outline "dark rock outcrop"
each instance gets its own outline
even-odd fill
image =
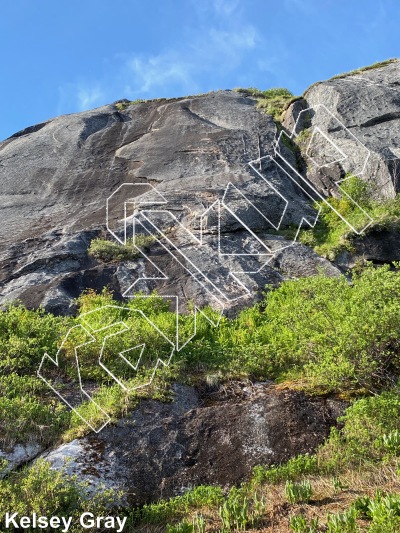
[[[279,391],[267,383],[249,384],[231,383],[228,388],[221,387],[217,392],[202,392],[186,386],[176,385],[174,402],[165,404],[155,401],[144,401],[128,416],[120,420],[115,426],[107,428],[98,435],[91,435],[64,445],[46,455],[52,467],[57,469],[65,467],[67,472],[89,482],[92,491],[101,490],[101,484],[124,491],[130,503],[141,504],[161,498],[181,494],[185,489],[202,484],[219,484],[223,486],[230,486],[247,478],[252,467],[259,464],[277,464],[301,453],[311,452],[326,438],[330,429],[345,407],[345,402],[307,397],[303,393],[286,390]]]
[[[353,238],[351,242],[351,249],[341,252],[337,257],[335,262],[341,269],[345,270],[366,262],[371,262],[377,265],[390,263],[400,261],[400,231],[398,227],[390,228],[375,226],[365,235]]]

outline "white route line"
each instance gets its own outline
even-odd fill
[[[206,275],[195,263],[176,246],[154,222],[152,222],[148,216],[150,214],[164,212],[162,213],[167,213],[176,221],[176,226],[181,228],[195,240],[197,247],[201,247],[201,240],[196,237],[180,223],[178,219],[173,214],[168,211],[151,211],[143,210],[140,214],[154,229],[181,257],[185,261],[192,267],[195,272],[194,273],[168,248],[165,245],[161,240],[157,238],[158,242],[193,278],[197,280],[200,284],[207,292],[211,292],[210,289],[205,286],[204,281],[201,281],[195,274],[199,274],[205,281],[211,285],[214,290],[218,292],[220,296],[229,302],[233,302],[243,297],[243,294],[231,298]],[[227,275],[235,279],[242,290],[249,294],[250,292],[245,285],[230,274]],[[223,305],[222,301],[219,302]]]
[[[341,150],[330,140],[326,134],[321,131],[319,127],[314,127],[312,133],[311,138],[306,151],[306,155],[318,168],[322,168],[326,166],[332,165],[341,161],[345,160],[347,157],[342,150]],[[342,157],[338,159],[322,165],[316,162],[314,158],[310,154],[310,148],[314,140],[316,133],[321,135],[338,151],[339,151]]]
[[[127,221],[131,218],[127,216],[127,205],[133,205],[138,207],[141,205],[160,205],[168,203],[165,197],[154,187],[151,184],[138,182],[132,183],[127,182],[120,185],[106,200],[106,225],[107,229],[110,233],[120,244],[125,245],[127,244]],[[125,187],[135,187],[148,188],[149,190],[141,195],[145,195],[154,192],[158,198],[158,201],[142,199],[141,201],[129,200],[124,202],[124,214],[123,218],[124,222],[124,238],[122,241],[115,232],[110,227],[110,201],[118,192]]]
[[[61,345],[56,354],[55,360],[46,353],[44,355],[37,371],[37,376],[44,381],[67,406],[91,428],[94,432],[98,433],[110,422],[111,418],[91,397],[84,389],[82,383],[77,349],[92,343],[97,339],[85,328],[81,325],[78,325],[71,328],[67,333]],[[79,383],[79,388],[81,392],[87,399],[91,403],[103,414],[106,421],[99,427],[93,426],[76,408],[72,406],[64,396],[57,391],[53,386],[42,374],[42,368],[46,360],[48,360],[54,365],[59,368],[59,356],[61,351],[71,332],[76,329],[83,329],[87,335],[92,339],[85,343],[79,344],[74,346],[75,363],[77,368]]]
[[[359,231],[329,203],[308,180],[307,180],[285,159],[280,150],[280,143],[283,135],[285,135],[290,139],[297,138],[299,134],[296,134],[297,126],[301,118],[301,113],[308,113],[322,109],[329,114],[332,119],[337,122],[353,140],[367,152],[363,162],[361,172],[353,171],[355,175],[362,175],[365,171],[371,152],[353,133],[349,131],[339,119],[328,110],[324,104],[317,104],[317,105],[301,111],[297,119],[291,135],[287,135],[282,129],[275,144],[275,155],[282,160],[291,170],[295,174],[296,178],[300,179],[318,198],[322,202],[335,212],[338,217],[343,220],[352,231],[359,235],[363,233],[373,222],[373,218],[339,185],[349,179],[348,177],[334,182],[342,194],[346,196],[365,216],[370,221]],[[321,131],[319,127],[314,127],[311,139],[307,149],[308,152],[315,130],[322,134],[337,151],[343,154],[348,160],[348,157],[327,134]],[[301,185],[300,187],[306,195],[315,200]],[[316,165],[320,167],[332,165],[335,162],[331,162],[325,165]],[[286,173],[292,181],[296,182],[289,173]]]
[[[124,390],[128,392],[151,385],[156,372],[160,365],[168,367],[175,351],[175,344],[159,329],[157,325],[144,314],[142,310],[128,307],[110,305],[106,305],[87,312],[78,317],[85,325],[78,325],[71,328],[67,333],[58,350],[54,359],[45,352],[37,371],[37,376],[45,382],[69,408],[83,420],[94,432],[99,433],[110,422],[111,418],[91,396],[84,390],[81,377],[79,358],[77,350],[82,347],[94,343],[96,340],[94,334],[122,325],[123,329],[117,332],[112,333],[104,337],[98,359],[98,363],[115,381]],[[158,357],[149,380],[145,383],[128,388],[102,361],[105,346],[108,339],[115,336],[130,331],[130,327],[123,321],[118,321],[104,327],[94,329],[84,317],[106,309],[116,309],[133,313],[137,313],[149,323],[164,339],[171,347],[171,352],[166,362]],[[59,369],[59,359],[60,353],[69,337],[72,331],[78,329],[82,330],[90,337],[89,341],[74,346],[74,352],[80,391],[87,399],[91,403],[103,414],[106,421],[102,423],[99,427],[95,426],[81,414],[77,408],[73,407],[70,403],[42,374],[42,368],[46,360],[48,360]],[[143,343],[123,351],[118,354],[135,372],[138,368],[146,345]],[[137,348],[142,347],[141,353],[139,357],[136,365],[134,365],[122,354],[124,354]]]

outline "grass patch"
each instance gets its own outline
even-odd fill
[[[122,111],[131,106],[134,105],[146,102],[146,100],[142,99],[138,99],[130,101],[128,100],[123,100],[116,103],[115,102],[115,107],[120,111]]]
[[[330,80],[337,79],[338,79],[358,74],[371,70],[384,67],[391,64],[398,62],[398,58],[391,58],[383,61],[377,62],[376,62],[370,65],[359,68],[348,72],[336,75],[329,79],[332,79]]]
[[[58,339],[63,336],[72,322],[71,318],[63,317],[55,317],[40,309],[36,311],[29,311],[21,305],[9,305],[0,315],[0,447],[6,450],[10,448],[17,442],[26,442],[30,439],[36,440],[44,445],[49,445],[68,424],[69,416],[67,409],[56,400],[51,392],[40,379],[36,377],[36,371],[45,352],[56,350]]]
[[[61,342],[71,328],[81,323],[78,318],[66,317],[56,317],[42,310],[30,311],[17,303],[0,312],[0,448],[7,451],[17,443],[37,442],[47,447],[60,440],[68,440],[89,432],[86,424],[60,401],[54,393],[36,374],[45,352],[54,358]],[[137,311],[118,311],[109,313],[105,311],[91,315],[91,324],[94,329],[125,319],[135,333],[123,338],[116,336],[104,352],[105,361],[131,388],[149,382],[153,372],[153,357],[166,357],[166,345]],[[97,364],[103,338],[100,334],[98,340],[80,350],[81,376],[84,382],[93,382],[97,384],[92,396],[113,419],[121,417],[143,397],[151,397],[155,399],[168,399],[168,386],[177,376],[177,363],[157,373],[151,386],[127,393]],[[174,332],[175,319],[164,299],[155,298],[136,298],[128,303],[134,310],[140,309],[164,331]],[[66,378],[57,388],[61,394],[71,388],[79,391],[74,362],[74,346],[83,340],[78,338],[69,338],[59,356],[60,366]],[[115,355],[135,343],[146,341],[149,354],[143,360],[143,366],[137,373],[126,368]],[[103,306],[110,305],[121,306],[120,302],[114,301],[110,293],[106,290],[100,294],[90,291],[84,292],[77,302],[80,313],[89,312]],[[83,415],[90,417],[92,405],[85,401],[76,409]],[[187,317],[188,323],[194,318]]]
[[[234,91],[245,95],[246,96],[251,96],[257,98],[257,107],[266,113],[271,115],[275,120],[280,121],[282,114],[289,106],[289,105],[301,97],[295,97],[287,88],[274,88],[262,91],[255,88],[235,88]]]
[[[388,385],[399,370],[397,331],[399,327],[400,295],[400,273],[386,266],[378,269],[369,268],[360,274],[354,275],[352,285],[344,278],[327,278],[322,275],[296,281],[286,281],[279,289],[269,292],[263,303],[241,313],[237,319],[223,322],[219,328],[213,332],[213,337],[196,339],[188,349],[188,362],[192,368],[201,368],[214,371],[219,370],[229,376],[236,375],[249,376],[254,379],[299,380],[303,382],[303,386],[315,392],[374,391]]]
[[[189,95],[181,97],[175,97],[167,98],[165,97],[149,99],[143,99],[129,100],[125,99],[119,101],[114,104],[116,108],[120,111],[122,111],[131,106],[136,105],[141,103],[168,102],[174,102],[185,99],[206,96],[213,93],[214,91],[203,93],[199,93],[195,95]]]
[[[93,497],[89,497],[86,491],[88,484],[78,481],[76,477],[66,475],[62,470],[57,471],[51,470],[49,464],[42,459],[29,468],[26,467],[5,479],[0,480],[0,516],[4,517],[6,512],[13,513],[18,512],[20,516],[31,516],[33,512],[40,516],[64,516],[73,518],[71,528],[68,530],[72,533],[79,533],[83,530],[79,524],[79,517],[84,512],[92,512],[96,516],[103,514],[114,501],[117,494],[109,490],[105,490]]]

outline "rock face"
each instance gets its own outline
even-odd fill
[[[157,220],[159,232],[166,230],[179,251],[185,250],[183,259],[161,247],[153,253],[154,259],[169,278],[164,284],[165,291],[209,304],[208,295],[216,290],[226,291],[227,308],[235,296],[253,299],[266,283],[277,284],[288,274],[266,263],[278,248],[284,248],[290,244],[267,234],[269,229],[300,224],[302,216],[315,217],[315,213],[304,195],[268,157],[254,169],[247,163],[272,153],[277,130],[272,118],[259,112],[253,100],[227,90],[200,97],[167,101],[157,101],[128,106],[121,112],[114,104],[76,115],[62,116],[18,133],[0,144],[1,220],[0,280],[2,284],[0,302],[20,298],[28,306],[44,305],[46,309],[58,313],[73,313],[72,299],[84,288],[110,285],[119,297],[139,277],[147,276],[149,264],[143,257],[133,265],[103,266],[86,255],[90,239],[104,233],[106,218],[106,201],[120,186],[120,197],[114,195],[109,206],[109,226],[120,236],[124,225],[123,204],[128,200],[136,202],[135,209],[168,210],[168,216]],[[327,262],[309,252],[307,266],[299,266],[302,275],[315,273],[322,264],[334,276],[339,272]],[[137,195],[123,188],[127,182],[139,187]],[[205,272],[208,280],[195,280]],[[162,196],[166,203],[161,205],[156,201]],[[289,274],[296,276],[293,262]],[[215,205],[223,197],[225,205]],[[153,221],[147,213],[147,226]],[[163,283],[156,288],[163,292]]]
[[[387,228],[376,226],[366,235],[354,238],[351,245],[351,251],[344,251],[340,253],[336,259],[335,263],[344,270],[353,267],[361,262],[370,261],[377,265],[394,262],[395,261],[400,261],[400,232],[398,228]]]
[[[253,466],[260,464],[271,465],[284,461],[297,454],[311,451],[324,440],[336,419],[343,411],[345,404],[341,401],[308,398],[302,393],[290,391],[276,391],[272,385],[261,383],[255,385],[231,383],[228,388],[222,388],[215,392],[198,390],[180,385],[175,386],[174,402],[165,404],[155,401],[142,401],[138,408],[114,426],[105,429],[100,434],[78,439],[51,452],[46,457],[54,469],[66,468],[67,472],[89,482],[91,492],[101,490],[101,484],[130,493],[129,503],[141,504],[183,493],[185,489],[202,484],[219,484],[229,486],[246,478]]]
[[[218,294],[218,304],[227,309],[253,301],[265,283],[274,285],[286,278],[313,274],[322,266],[329,275],[338,275],[338,268],[298,245],[293,245],[270,231],[315,221],[316,214],[311,206],[308,183],[323,195],[337,194],[336,183],[349,171],[373,183],[377,196],[392,197],[399,190],[400,154],[400,65],[397,61],[383,67],[315,84],[287,110],[282,124],[296,142],[302,137],[303,157],[311,164],[302,166],[297,154],[285,143],[276,144],[278,132],[273,119],[257,110],[254,99],[227,90],[196,97],[153,101],[132,105],[118,103],[80,114],[62,116],[23,130],[0,144],[0,212],[2,223],[0,229],[0,303],[18,298],[32,308],[41,304],[54,313],[74,313],[73,300],[84,288],[110,286],[118,298],[129,295],[133,288],[147,291],[153,288],[202,305],[212,303],[213,295]],[[133,264],[105,265],[88,257],[87,249],[91,239],[104,234],[107,212],[109,229],[119,238],[132,235],[131,220],[135,216],[138,231],[155,234],[159,239],[149,253],[152,264],[143,256]],[[286,172],[290,165],[301,172],[305,181],[301,183]],[[160,276],[163,272],[164,281],[146,280]]]
[[[39,443],[35,442],[32,442],[24,444],[16,444],[10,452],[5,452],[0,449],[0,459],[6,461],[6,466],[0,472],[0,479],[5,476],[8,472],[13,470],[20,466],[25,464],[39,455],[43,451],[43,447]]]
[[[288,111],[283,122],[287,129],[299,133],[307,128],[315,128],[319,130],[308,144],[308,154],[312,156],[314,151],[314,163],[310,165],[307,175],[308,179],[326,194],[332,193],[332,182],[344,177],[345,173],[353,173],[371,182],[378,196],[392,198],[400,191],[400,62],[396,60],[385,66],[349,75],[314,84],[305,92],[303,100],[295,102]]]

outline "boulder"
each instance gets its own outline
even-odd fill
[[[175,397],[171,403],[163,403],[153,400],[145,400],[130,414],[97,434],[93,434],[64,445],[45,455],[54,470],[64,468],[66,472],[88,482],[90,492],[102,491],[104,486],[123,491],[124,495],[121,501],[128,505],[145,503],[181,494],[187,489],[203,484],[215,484],[230,486],[247,479],[253,466],[277,464],[299,454],[311,452],[324,440],[347,404],[340,400],[307,397],[305,393],[278,389],[270,383],[229,383],[218,388],[201,390],[178,384],[174,386]]]
[[[332,166],[331,162],[338,160],[343,173],[352,173],[369,181],[375,194],[382,198],[393,198],[400,189],[400,63],[397,59],[387,65],[330,79],[313,85],[303,94],[310,112],[304,112],[298,125],[297,134],[307,127],[318,128],[322,134],[316,134],[308,146],[309,155],[314,151],[314,158],[319,164],[312,166],[308,173],[308,178],[318,186],[322,175],[327,174]],[[300,112],[295,104],[287,112],[286,122],[291,125]],[[307,113],[308,123],[303,123]]]

